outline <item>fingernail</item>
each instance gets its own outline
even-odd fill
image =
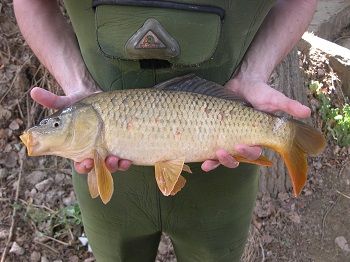
[[[213,170],[220,166],[220,163],[216,164],[209,170]]]

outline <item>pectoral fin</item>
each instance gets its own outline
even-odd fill
[[[114,187],[113,179],[111,174],[107,168],[105,164],[105,159],[96,151],[95,150],[94,158],[94,162],[95,172],[97,180],[97,184],[98,192],[100,196],[103,203],[106,204],[110,201],[111,198],[113,193]]]
[[[155,177],[159,188],[163,195],[167,196],[176,194],[185,184],[186,180],[180,175],[183,170],[191,173],[190,167],[184,164],[185,157],[180,159],[167,161],[157,162],[155,164]]]
[[[91,197],[94,198],[98,197],[99,195],[98,187],[97,182],[97,177],[95,171],[95,169],[92,169],[88,174],[88,186]]]
[[[254,164],[262,166],[273,166],[273,162],[271,162],[268,158],[264,156],[260,156],[258,159],[254,160],[250,160],[246,158],[239,156],[233,155],[233,156],[238,162],[242,162]]]

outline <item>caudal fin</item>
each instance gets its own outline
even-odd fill
[[[326,145],[326,141],[323,135],[319,131],[314,128],[299,121],[290,119],[290,120],[295,126],[295,135],[292,142],[290,143],[288,147],[281,149],[275,149],[282,157],[288,169],[292,183],[295,198],[299,195],[306,181],[308,168],[306,156],[308,155],[312,156],[317,155],[322,152],[323,149]]]

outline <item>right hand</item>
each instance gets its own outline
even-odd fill
[[[51,92],[44,89],[38,87],[34,87],[31,91],[30,94],[33,100],[42,105],[46,107],[58,110],[62,108],[66,107],[83,98],[97,92],[83,92],[75,93],[65,96],[59,96]],[[124,171],[128,169],[131,165],[133,161],[118,158],[116,155],[111,155],[106,158],[105,162],[107,169],[112,173],[118,170]],[[80,162],[74,162],[74,167],[77,172],[81,174],[86,174],[90,172],[94,166],[94,162],[92,158],[88,158]]]

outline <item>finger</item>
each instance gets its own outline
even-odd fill
[[[81,162],[74,162],[74,167],[76,171],[80,174],[86,174],[90,172],[92,170],[94,163],[93,159],[89,159],[91,158],[87,159],[86,159]]]
[[[122,159],[120,160],[119,161],[119,166],[118,170],[125,171],[129,169],[132,164],[132,161],[123,159]]]
[[[261,155],[262,151],[261,147],[257,146],[249,146],[242,144],[238,144],[234,147],[234,151],[240,156],[250,160],[254,160],[258,159]]]
[[[115,156],[111,155],[112,156],[107,156],[106,160],[105,161],[106,166],[108,170],[112,173],[117,171],[119,166],[119,158]]]
[[[116,156],[112,155],[107,157],[105,162],[106,164],[107,169],[112,173],[118,171],[116,170],[126,171],[131,166],[132,162],[133,161],[122,159],[120,159]]]
[[[62,96],[58,96],[54,94],[53,93],[39,87],[35,87],[31,90],[30,94],[33,100],[34,100],[38,103],[46,107],[58,110],[59,109],[69,105],[70,104],[70,100],[66,97]]]
[[[208,172],[216,168],[220,165],[220,162],[217,160],[207,160],[205,161],[204,161],[202,165],[201,166],[201,167],[203,171]]]
[[[311,109],[308,107],[295,100],[293,100],[287,97],[283,94],[279,92],[274,96],[273,102],[274,100],[275,106],[275,110],[273,111],[282,111],[292,116],[299,118],[306,118],[310,116],[311,114]]]
[[[308,107],[304,105],[303,105],[297,101],[288,99],[290,100],[285,104],[286,107],[284,111],[293,116],[299,118],[306,118],[310,116],[311,114],[311,109]]]
[[[218,159],[220,163],[221,164],[225,166],[230,168],[234,168],[238,167],[239,163],[239,162],[234,159],[227,151],[221,149],[216,152],[216,154]]]

